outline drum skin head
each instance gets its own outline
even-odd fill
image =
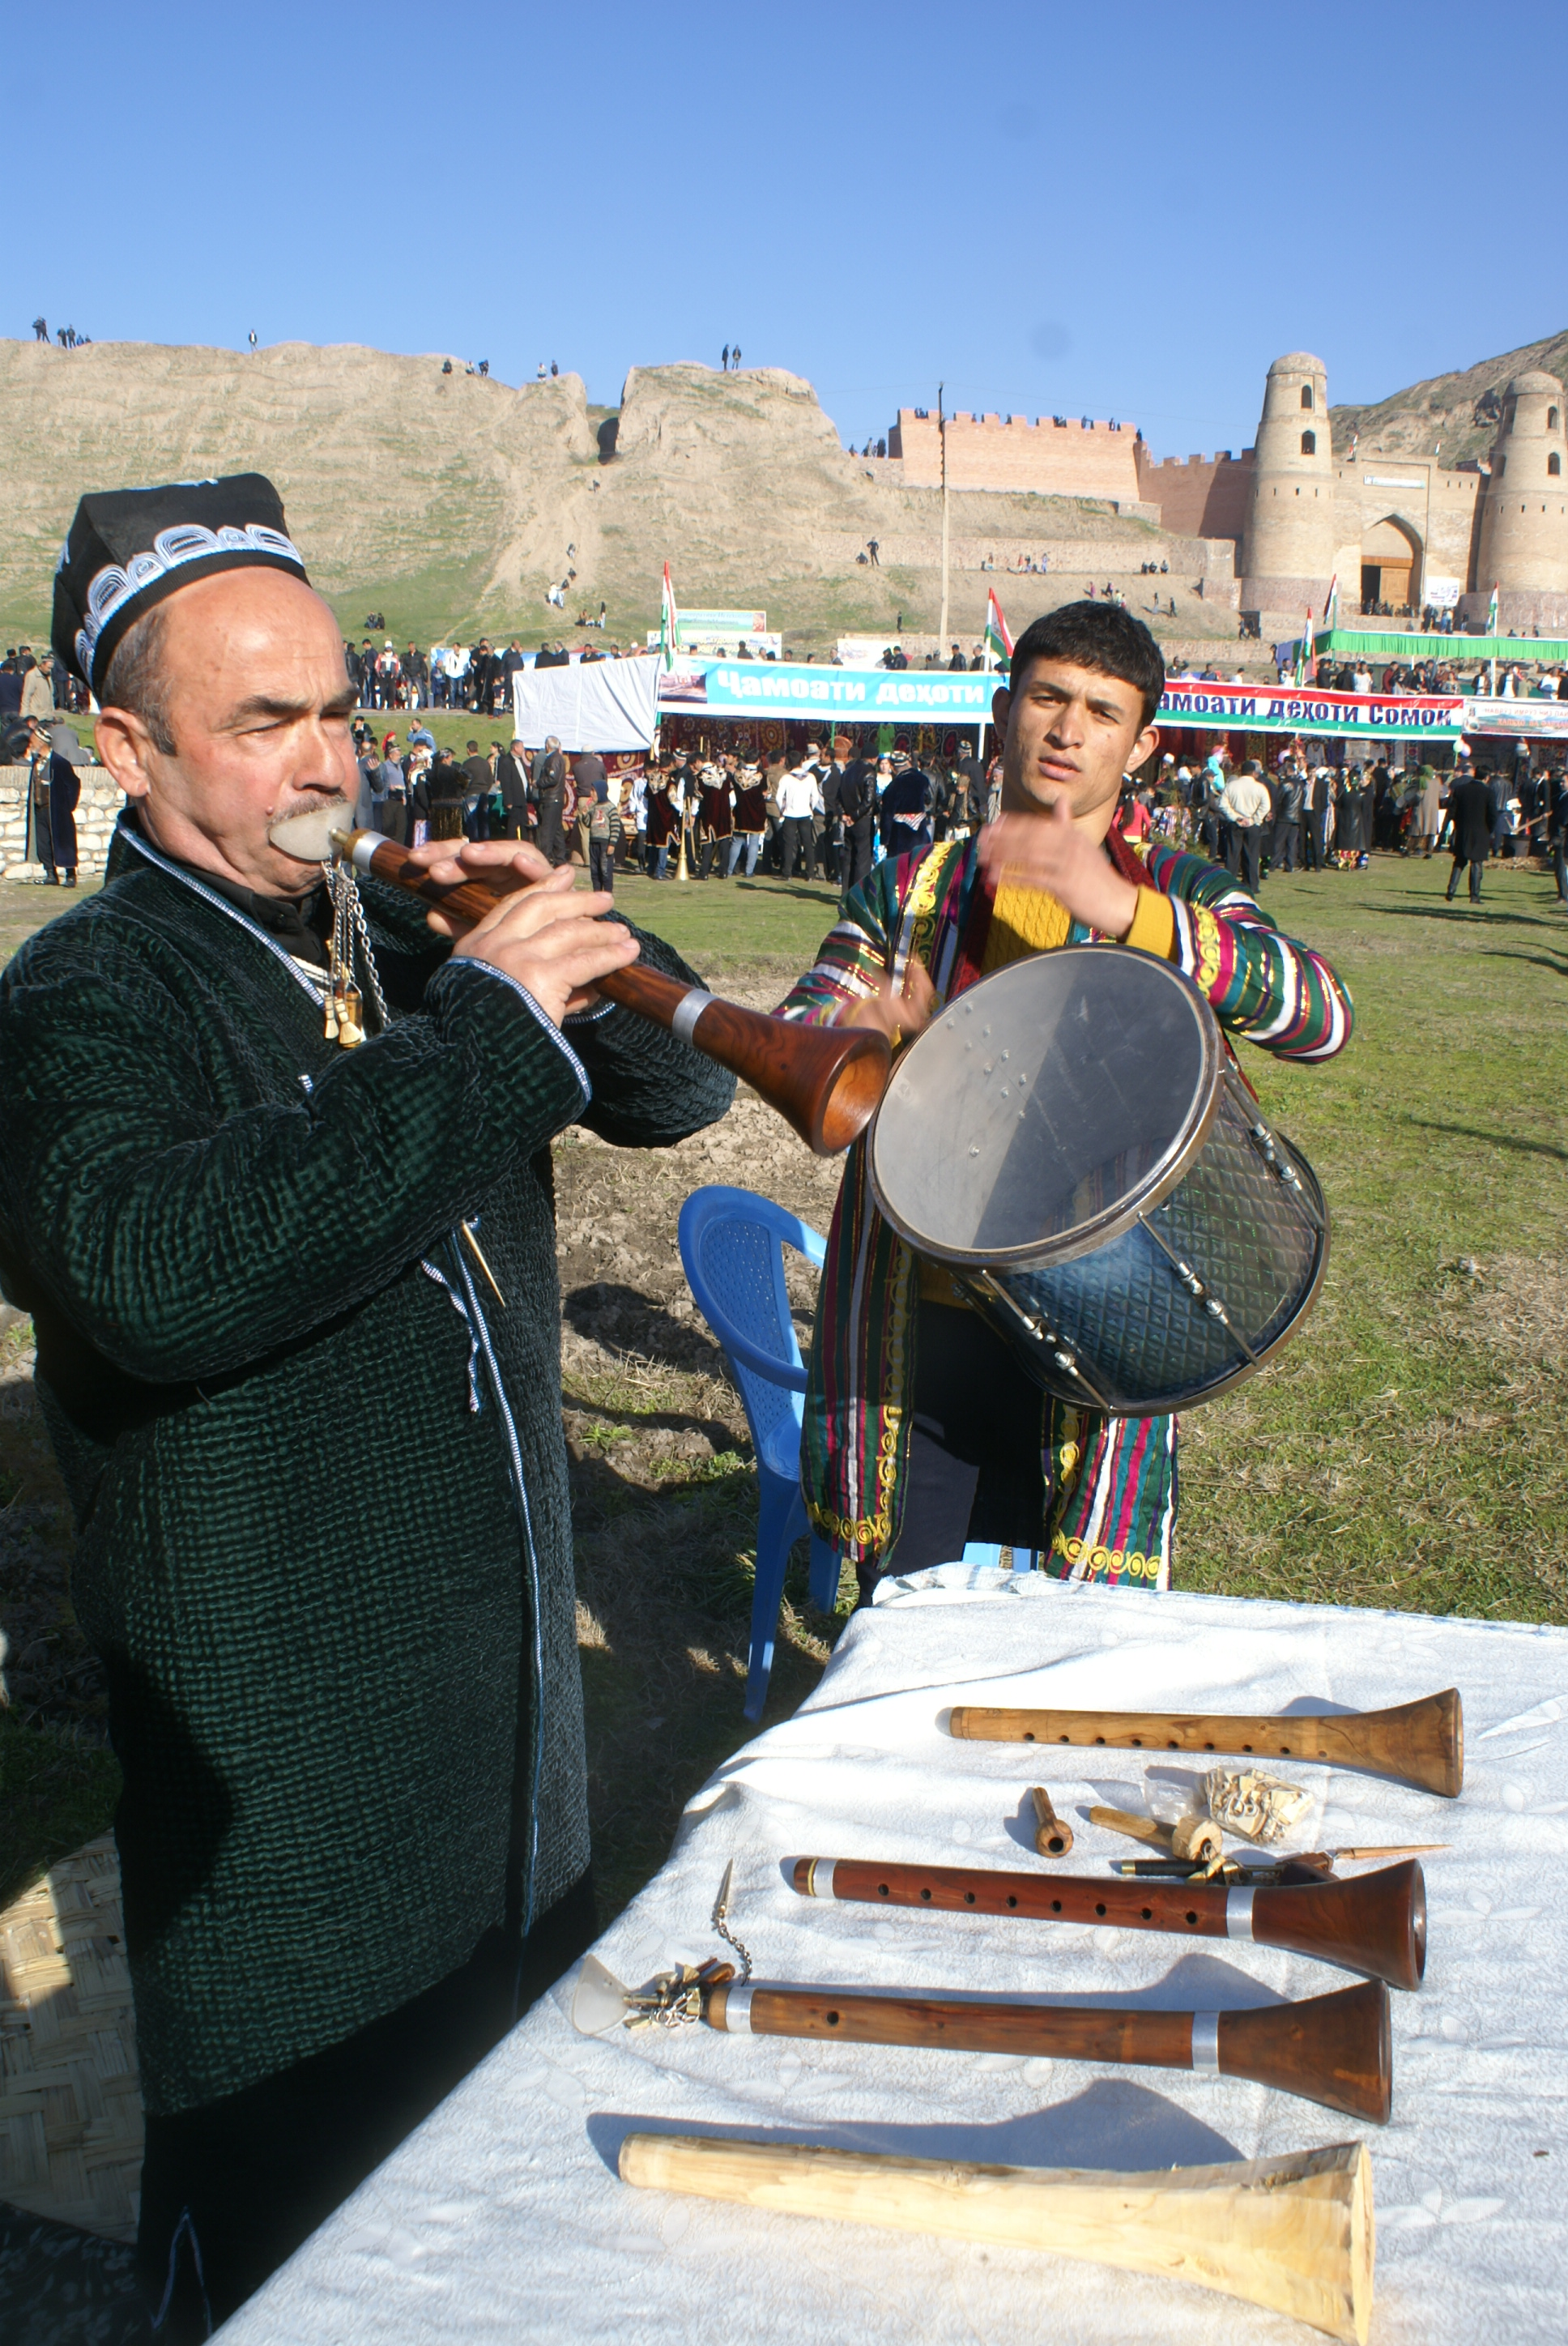
[[[871,1132],[869,1174],[881,1215],[921,1255],[959,1267],[1063,1262],[1105,1244],[1171,1190],[1202,1145],[1218,1101],[1224,1053],[1213,1011],[1191,983],[1168,963],[1126,947],[1084,944],[1032,957],[986,977],[950,1004],[897,1063]]]

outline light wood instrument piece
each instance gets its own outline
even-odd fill
[[[618,2172],[630,2186],[690,2194],[764,2209],[1022,2248],[1196,2284],[1292,2317],[1349,2346],[1366,2346],[1373,2294],[1375,2233],[1370,2162],[1360,2142],[1264,2160],[1137,2174],[1042,2169],[909,2157],[777,2141],[633,2133],[622,2142]]]
[[[1006,1708],[959,1705],[950,1713],[950,1732],[959,1739],[1199,1753],[1248,1754],[1340,1766],[1382,1776],[1449,1798],[1458,1797],[1463,1782],[1462,1708],[1458,1689],[1451,1689],[1394,1708],[1367,1713],[1254,1715]]]

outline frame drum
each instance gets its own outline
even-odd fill
[[[1033,957],[994,973],[955,998],[899,1059],[870,1133],[869,1174],[878,1209],[911,1249],[950,1270],[958,1287],[1013,1345],[1037,1382],[1064,1400],[1123,1415],[1156,1415],[1215,1398],[1251,1374],[1288,1337],[1313,1300],[1328,1260],[1328,1213],[1311,1167],[1267,1121],[1232,1063],[1209,1004],[1172,964],[1125,946],[1079,944]]]

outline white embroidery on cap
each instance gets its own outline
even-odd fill
[[[304,570],[303,557],[286,534],[260,523],[244,526],[226,525],[216,533],[197,524],[176,525],[159,533],[150,549],[132,556],[125,566],[107,565],[95,576],[87,590],[83,624],[74,641],[83,674],[90,677],[93,654],[105,626],[148,586],[185,564],[220,552],[253,553],[290,561]]]

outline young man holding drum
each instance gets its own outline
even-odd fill
[[[1227,871],[1152,839],[1133,849],[1112,827],[1124,777],[1155,750],[1165,663],[1152,634],[1125,610],[1083,601],[1038,619],[1020,639],[993,716],[1004,745],[1001,814],[976,840],[950,842],[884,862],[860,885],[780,1015],[807,1022],[876,1025],[899,1046],[977,980],[1014,961],[1067,944],[1122,943],[1174,962],[1205,995],[1225,1032],[1297,1061],[1329,1058],[1349,1037],[1349,994],[1321,957],[1283,937]],[[958,1558],[969,1539],[1043,1551],[1045,1568],[1060,1576],[1168,1586],[1177,1493],[1175,1417],[1123,1418],[1075,1406],[1044,1392],[936,1263],[915,1255],[881,1217],[871,1196],[864,1140],[850,1152],[829,1241],[810,1356],[802,1444],[802,1483],[812,1524],[869,1577]]]

